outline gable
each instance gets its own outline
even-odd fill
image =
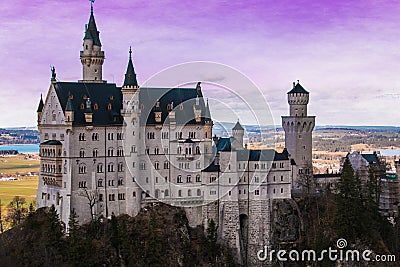
[[[64,125],[65,123],[65,118],[61,103],[60,102],[56,92],[53,85],[51,83],[48,93],[44,102],[40,124],[43,125]]]

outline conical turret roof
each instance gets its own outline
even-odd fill
[[[42,112],[44,105],[43,99],[42,98],[42,94],[40,100],[37,110],[37,112]]]
[[[93,39],[93,44],[101,47],[101,44],[99,36],[99,32],[97,29],[97,28],[93,12],[93,8],[91,11],[90,19],[89,17],[89,22],[87,26],[84,39]]]
[[[68,97],[68,100],[66,106],[65,111],[74,111],[73,108],[72,101],[70,97]]]
[[[125,78],[123,86],[129,86],[138,87],[138,85],[135,72],[133,65],[132,58],[132,50],[130,47],[129,54],[129,60],[126,73],[125,76]]]
[[[293,81],[293,86],[292,90],[287,93],[289,94],[296,93],[300,93],[309,94],[308,90],[307,92],[300,84],[298,79],[297,84],[294,82]]]
[[[237,121],[237,122],[233,128],[231,129],[234,130],[244,130],[244,129],[241,125],[239,121]]]

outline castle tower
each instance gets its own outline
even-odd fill
[[[239,121],[239,119],[236,124],[232,129],[232,135],[234,139],[232,144],[234,149],[239,150],[243,149],[243,145],[244,129],[241,125]]]
[[[135,162],[139,162],[139,154],[142,148],[139,138],[140,134],[140,119],[139,96],[139,92],[140,90],[137,81],[132,60],[132,51],[130,47],[129,54],[129,59],[124,81],[122,88],[122,106],[121,115],[123,116],[125,125],[123,134],[125,139],[124,146],[126,165],[127,167],[125,171],[127,192],[126,211],[129,215],[136,216],[140,209],[140,202],[141,190],[136,181],[140,175],[138,169],[131,167]]]
[[[96,25],[93,13],[93,1],[91,4],[91,12],[89,22],[86,26],[84,39],[83,40],[83,49],[80,53],[80,59],[82,64],[83,72],[83,79],[79,82],[92,83],[94,82],[99,83],[103,83],[102,76],[102,66],[104,62],[104,51],[101,50],[101,44],[99,36],[99,32]]]
[[[303,180],[311,180],[305,178],[312,176],[312,132],[315,125],[315,116],[307,116],[307,106],[309,102],[309,94],[300,84],[298,80],[297,83],[293,83],[293,87],[291,91],[288,92],[288,101],[290,109],[290,112],[289,116],[282,116],[282,123],[285,133],[285,145],[291,157],[295,162],[294,172],[292,184],[292,188],[299,189],[303,184]]]

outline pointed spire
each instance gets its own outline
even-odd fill
[[[68,97],[67,103],[66,106],[65,111],[74,111],[73,108],[72,101],[71,97]]]
[[[205,111],[205,121],[211,121],[211,116],[209,107],[208,98],[207,99]]]
[[[127,86],[138,87],[138,85],[132,61],[132,50],[130,46],[129,55],[129,59],[127,69],[123,86],[125,87]]]
[[[237,122],[235,125],[232,129],[233,130],[244,130],[244,129],[241,125],[239,121],[239,118]]]
[[[42,112],[43,111],[44,103],[42,98],[42,94],[41,93],[40,101],[38,107],[37,112]]]
[[[84,39],[93,39],[93,44],[101,47],[101,44],[99,36],[99,32],[97,29],[96,23],[94,18],[93,9],[93,4],[94,0],[90,0],[91,4],[91,12],[88,25],[87,26],[85,31],[85,35]]]

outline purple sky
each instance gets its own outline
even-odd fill
[[[159,71],[172,65],[195,60],[213,61],[228,65],[241,71],[256,83],[265,95],[275,118],[275,123],[280,124],[280,116],[288,113],[286,94],[291,88],[292,81],[299,79],[302,84],[311,94],[309,113],[317,116],[317,125],[399,125],[400,81],[400,4],[396,1],[351,1],[347,0],[327,1],[304,0],[256,1],[139,1],[123,0],[115,1],[97,0],[94,5],[95,17],[106,58],[103,70],[103,78],[121,85],[127,62],[129,45],[133,46],[135,67],[140,83]],[[0,29],[1,73],[0,88],[2,95],[0,99],[0,126],[32,126],[36,124],[36,108],[41,93],[46,94],[50,80],[50,65],[55,65],[58,79],[65,81],[75,81],[81,78],[81,66],[79,58],[85,24],[89,21],[90,3],[86,0],[52,1],[34,0],[28,1],[2,0],[0,4]]]

